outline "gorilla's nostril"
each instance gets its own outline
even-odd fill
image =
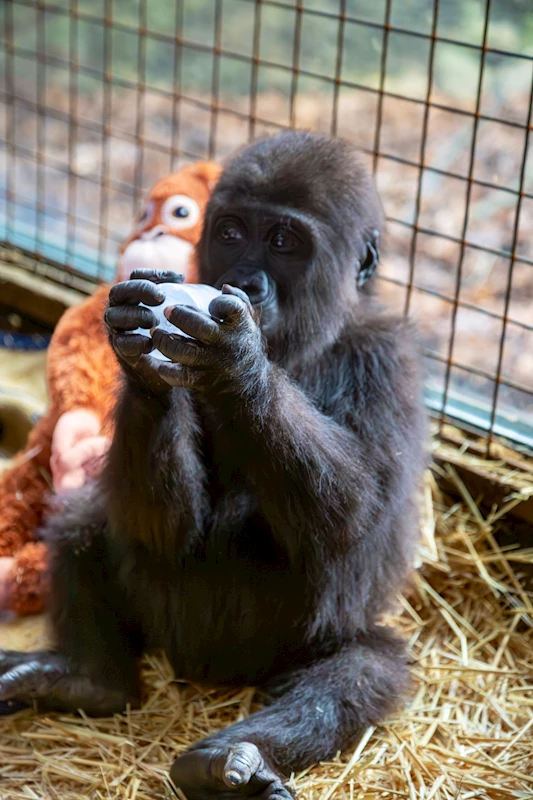
[[[261,280],[253,280],[245,281],[241,284],[241,287],[248,295],[252,301],[259,301],[265,298],[268,291],[268,282]]]
[[[262,270],[257,270],[250,274],[250,270],[243,268],[236,268],[225,273],[223,277],[217,282],[217,286],[221,286],[225,283],[229,284],[241,289],[246,293],[253,304],[258,304],[264,302],[267,298],[270,292],[270,285],[268,275]]]

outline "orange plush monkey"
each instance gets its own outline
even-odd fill
[[[97,474],[112,433],[110,419],[118,389],[118,365],[108,343],[103,321],[109,286],[103,285],[81,305],[68,310],[58,323],[49,347],[47,363],[50,403],[47,413],[41,417],[29,435],[26,449],[17,456],[13,467],[0,477],[0,608],[23,614],[36,613],[42,609],[45,591],[46,545],[34,539],[43,518],[51,486],[58,492],[81,486],[87,478]],[[210,162],[198,162],[160,180],[150,192],[135,230],[121,248],[117,274],[117,280],[127,280],[133,269],[152,268],[184,272],[187,282],[194,282],[198,276],[193,249],[200,235],[204,211],[210,192],[220,173],[220,167]]]

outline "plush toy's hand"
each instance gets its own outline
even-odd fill
[[[93,436],[81,441],[59,459],[51,461],[51,466],[55,492],[58,492],[82,487],[88,478],[95,478],[101,471],[105,455],[109,448],[111,440],[104,436]]]
[[[109,438],[100,435],[101,424],[97,415],[87,409],[77,409],[63,413],[59,419],[54,430],[52,441],[50,464],[55,491],[82,487],[88,477],[94,477],[99,473],[103,457],[107,451],[109,444]]]
[[[6,611],[9,607],[9,585],[8,578],[14,563],[15,559],[11,557],[0,557],[0,611]]]
[[[130,280],[116,284],[111,288],[109,296],[109,307],[105,313],[104,319],[109,331],[110,342],[126,374],[138,382],[142,387],[155,394],[168,392],[171,387],[159,376],[155,359],[148,354],[154,349],[152,341],[148,336],[131,333],[138,328],[150,329],[157,324],[157,316],[149,309],[138,304],[143,303],[149,306],[159,305],[165,298],[164,292],[157,288],[157,284],[170,282],[183,283],[183,276],[176,273],[155,271],[133,271]]]
[[[76,444],[80,441],[90,436],[94,436],[99,434],[101,429],[101,423],[99,417],[89,409],[80,408],[65,412],[59,418],[54,429],[52,440],[52,452],[60,454],[67,452]]]
[[[255,385],[268,366],[260,329],[253,316],[253,309],[246,294],[239,289],[225,285],[220,296],[214,299],[209,305],[209,315],[195,308],[180,305],[165,309],[165,315],[170,322],[193,339],[183,337],[179,333],[169,334],[158,328],[152,330],[152,340],[155,347],[174,363],[158,362],[158,374],[171,385],[207,391],[213,388],[217,390],[243,392]]]

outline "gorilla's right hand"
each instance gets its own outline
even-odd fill
[[[156,360],[148,354],[154,349],[151,337],[133,333],[137,328],[150,329],[158,324],[157,316],[149,309],[139,305],[158,306],[165,298],[164,292],[157,287],[161,283],[183,283],[184,276],[171,271],[143,270],[132,271],[130,280],[115,284],[110,290],[108,307],[105,312],[104,319],[108,332],[110,343],[126,375],[143,389],[154,394],[165,394],[172,388],[158,374]]]

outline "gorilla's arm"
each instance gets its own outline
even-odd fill
[[[370,536],[376,549],[397,501],[409,491],[413,478],[414,463],[419,459],[420,418],[408,377],[414,366],[407,353],[401,353],[392,342],[380,342],[377,335],[371,352],[352,354],[348,348],[341,376],[324,372],[321,377],[332,393],[331,415],[322,413],[282,368],[272,364],[259,385],[252,386],[250,393],[234,399],[233,408],[223,393],[213,400],[226,414],[227,422],[239,443],[244,473],[252,480],[266,518],[289,552],[310,548],[323,559],[330,555],[335,559],[352,550],[356,542]],[[402,360],[405,366],[403,381],[396,368]],[[362,378],[356,385],[357,371]]]
[[[115,535],[127,542],[135,540],[144,544],[148,553],[172,555],[178,546],[182,553],[195,544],[202,535],[210,503],[205,488],[205,471],[198,447],[196,419],[190,397],[184,392],[150,393],[133,379],[126,378],[127,385],[118,405],[116,431],[109,452],[105,480],[115,488],[109,497],[109,510],[111,529]]]
[[[241,442],[246,473],[252,476],[266,516],[276,529],[287,530],[289,520],[292,538],[295,530],[303,533],[312,529],[314,535],[321,531],[327,538],[333,535],[338,540],[346,537],[345,545],[349,546],[351,523],[372,500],[373,479],[362,463],[362,447],[357,435],[314,407],[301,390],[280,367],[271,364],[260,385],[252,388],[252,396],[240,396],[238,413],[233,412],[232,428]],[[218,403],[230,416],[231,410],[221,395]]]
[[[363,536],[379,522],[384,497],[382,484],[389,482],[388,471],[400,478],[405,466],[390,462],[388,436],[395,451],[403,450],[403,462],[408,465],[409,412],[409,395],[387,381],[387,360],[391,373],[397,375],[399,355],[391,342],[381,347],[382,357],[372,350],[374,333],[367,334],[357,363],[352,365],[349,351],[345,355],[344,374],[329,375],[327,366],[321,376],[321,382],[337,395],[338,412],[328,416],[319,410],[282,368],[269,361],[264,352],[259,331],[245,299],[233,289],[213,302],[210,309],[213,319],[185,307],[177,307],[168,315],[171,321],[196,339],[185,339],[177,335],[169,336],[158,330],[153,332],[154,344],[175,363],[159,365],[159,374],[174,386],[184,386],[199,390],[222,415],[239,451],[243,472],[254,486],[266,517],[279,538],[292,553],[308,546],[339,555],[353,546],[354,538]],[[367,404],[370,390],[374,414],[383,418],[381,429],[374,425],[371,431],[353,424],[358,415],[357,402]],[[354,375],[358,370],[367,389],[357,399]],[[388,463],[382,464],[381,447]],[[379,380],[372,380],[371,373],[375,373]]]
[[[183,278],[175,273],[154,271],[137,280],[137,273],[132,273],[132,280],[114,285],[109,294],[110,305],[105,315],[111,344],[122,367],[124,387],[116,415],[116,428],[106,467],[105,485],[115,487],[109,498],[110,527],[119,538],[141,540],[151,551],[160,553],[175,550],[177,534],[179,530],[181,548],[186,549],[197,541],[203,530],[209,504],[205,486],[205,469],[197,446],[198,424],[189,393],[173,392],[169,384],[158,375],[154,360],[149,354],[152,348],[150,338],[130,332],[139,327],[148,328],[158,322],[150,309],[137,304],[156,305],[162,298],[157,284],[171,281],[181,283]]]

